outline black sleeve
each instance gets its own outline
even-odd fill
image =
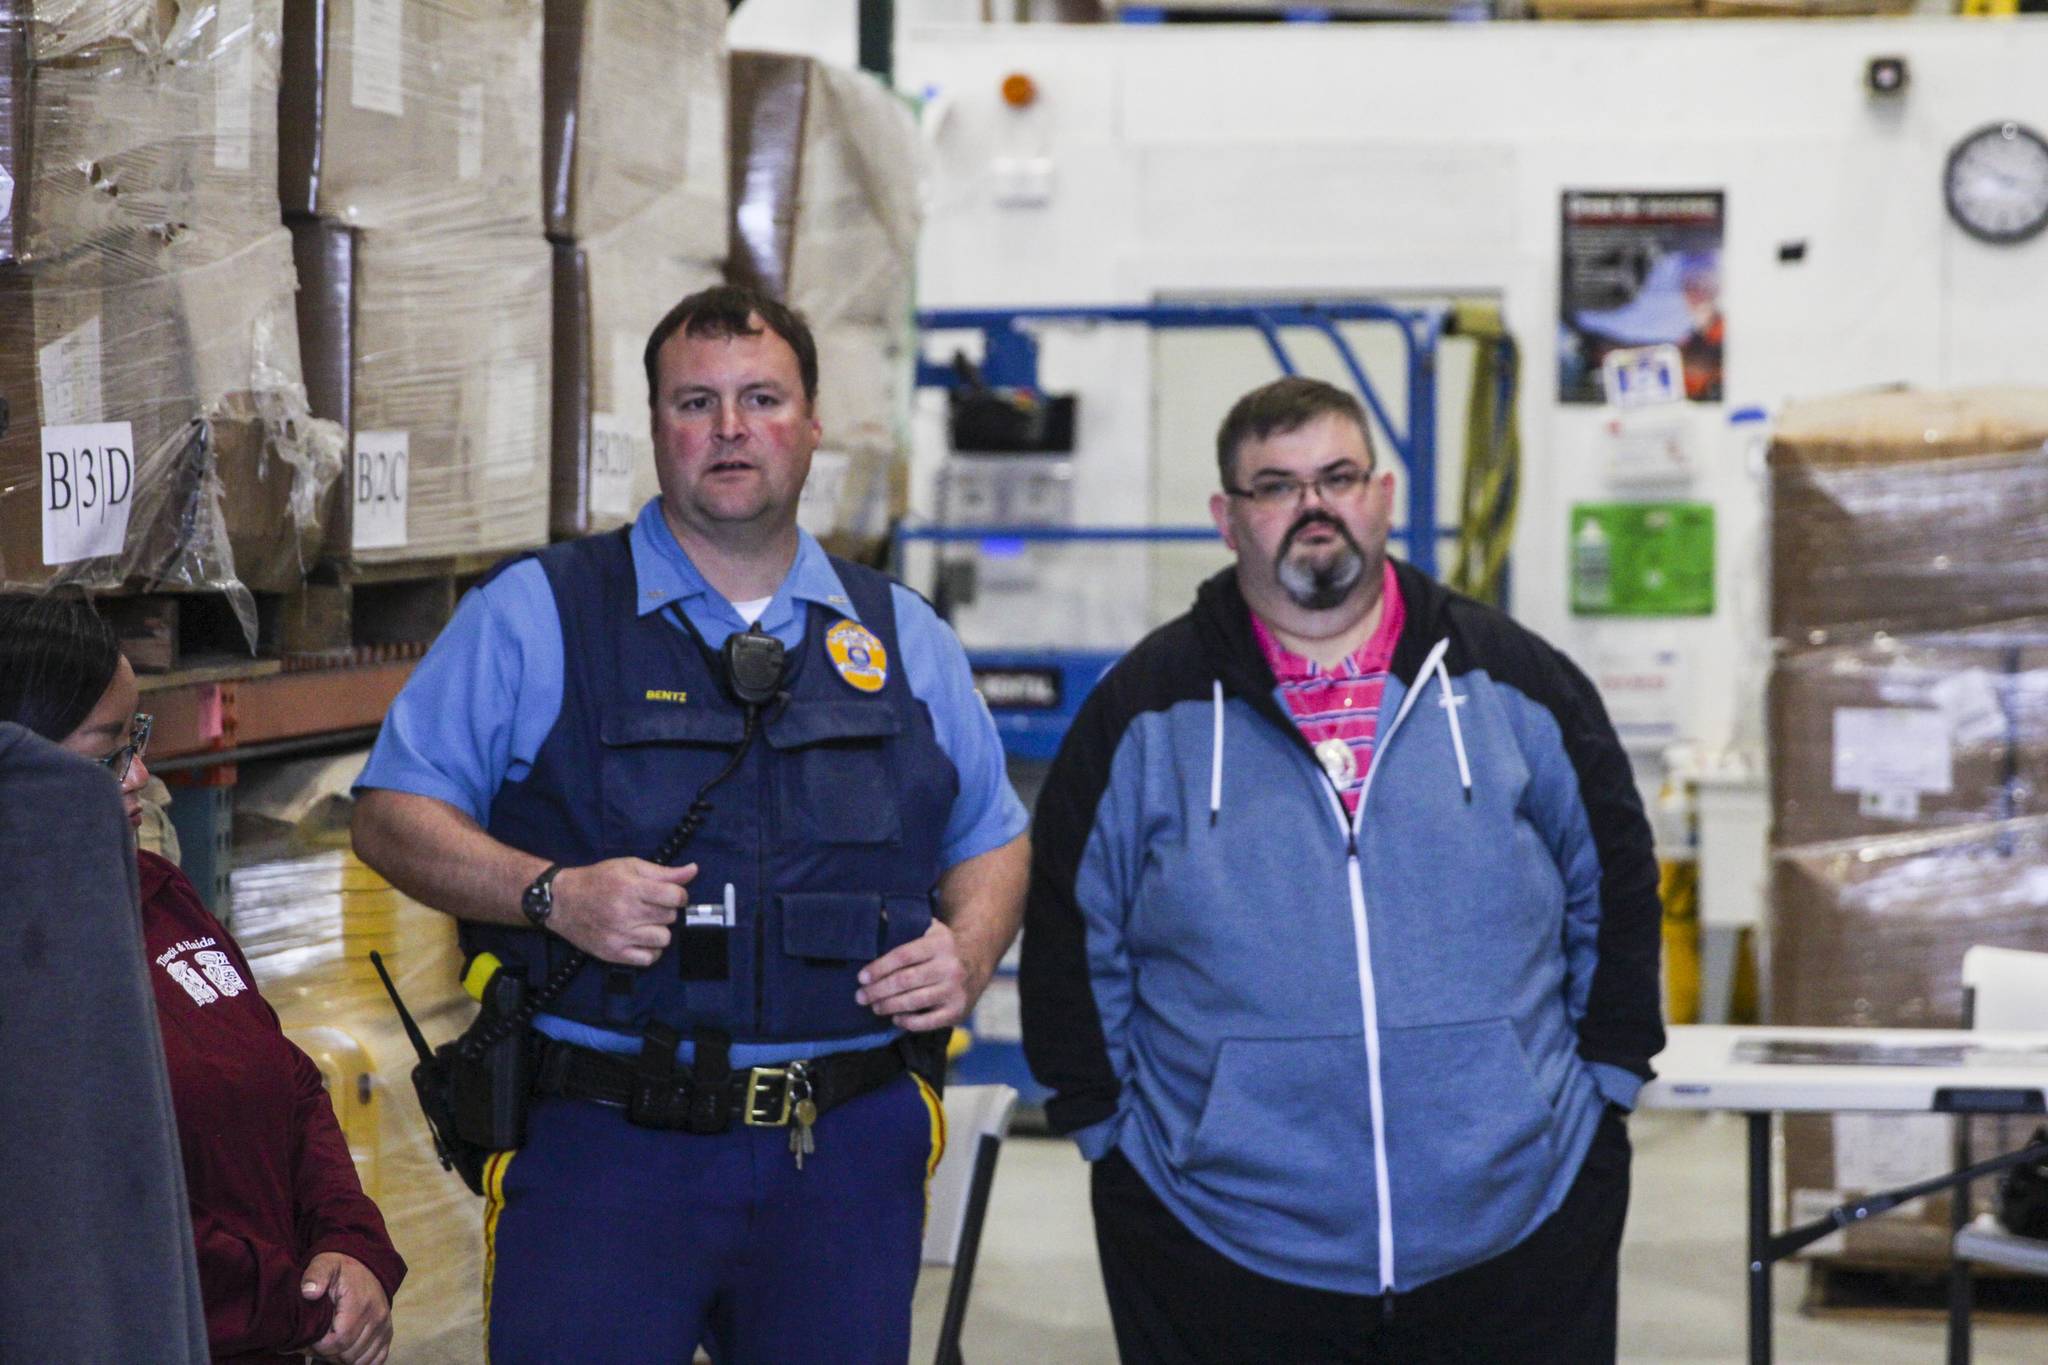
[[[1091,976],[1088,924],[1077,894],[1077,881],[1123,728],[1113,701],[1118,679],[1115,671],[1086,700],[1063,741],[1038,800],[1033,825],[1032,859],[1020,968],[1020,990],[1024,1048],[1034,1076],[1054,1092],[1046,1107],[1049,1125],[1055,1133],[1073,1132],[1113,1117],[1121,1089]]]
[[[1662,931],[1659,872],[1652,834],[1643,810],[1631,766],[1592,682],[1561,652],[1555,656],[1561,681],[1557,715],[1568,759],[1576,775],[1601,870],[1596,958],[1586,1013],[1579,1026],[1579,1053],[1585,1060],[1618,1066],[1646,1079],[1654,1074],[1648,1062],[1665,1044],[1659,979]]]

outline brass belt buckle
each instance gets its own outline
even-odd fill
[[[748,1072],[747,1101],[742,1121],[749,1126],[784,1126],[789,1124],[793,1100],[789,1069],[785,1067],[754,1067]],[[757,1112],[766,1103],[770,1115],[763,1115]]]

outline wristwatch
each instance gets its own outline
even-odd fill
[[[523,914],[534,928],[546,929],[554,908],[553,880],[562,869],[561,864],[553,864],[540,873],[522,892],[520,906]]]

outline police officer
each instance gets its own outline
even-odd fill
[[[818,438],[816,347],[802,319],[761,293],[724,285],[685,298],[654,329],[645,352],[660,493],[628,530],[557,545],[507,566],[468,597],[393,706],[361,783],[353,837],[360,856],[405,892],[458,918],[466,951],[520,975],[529,992],[568,982],[541,1010],[524,1145],[486,1166],[486,1323],[492,1361],[686,1360],[701,1343],[722,1360],[903,1361],[929,1172],[941,1141],[935,1046],[970,1009],[1017,929],[1027,862],[1024,811],[1005,780],[1000,745],[956,639],[924,601],[880,574],[827,556],[795,517]],[[693,809],[695,827],[680,855],[661,860]],[[726,658],[727,639],[741,633],[753,663]]]

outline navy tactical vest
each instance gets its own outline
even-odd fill
[[[711,792],[713,811],[681,858],[701,868],[687,892],[693,905],[733,903],[722,976],[686,980],[680,950],[687,929],[679,916],[670,947],[652,967],[632,972],[592,960],[547,1013],[630,1034],[659,1021],[685,1034],[712,1028],[739,1041],[827,1040],[873,1032],[887,1025],[854,999],[859,968],[930,927],[944,831],[960,782],[904,672],[889,579],[877,572],[832,559],[859,619],[886,650],[886,678],[877,692],[862,691],[836,671],[825,642],[838,614],[811,603],[803,641],[790,654],[784,685],[790,700],[764,709],[765,723],[739,769]],[[561,617],[565,688],[560,714],[524,780],[502,786],[491,805],[487,831],[510,846],[571,867],[627,855],[651,859],[703,785],[726,765],[743,737],[743,711],[721,687],[720,665],[672,609],[638,616],[630,542],[624,531],[561,544],[538,553]],[[463,923],[462,946],[522,967],[535,987],[573,949],[559,937],[527,928]]]

